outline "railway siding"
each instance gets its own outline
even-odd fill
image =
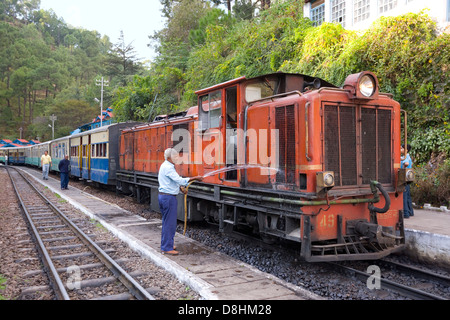
[[[175,240],[177,247],[182,253],[178,256],[161,255],[159,248],[160,242],[161,222],[157,219],[148,220],[124,210],[117,206],[104,201],[80,190],[75,188],[63,191],[59,190],[59,181],[51,178],[45,181],[40,180],[40,173],[34,170],[22,168],[37,181],[41,183],[59,195],[75,207],[93,219],[97,220],[112,233],[142,255],[148,258],[157,265],[165,269],[191,288],[200,294],[203,299],[213,300],[217,299],[250,300],[276,299],[291,300],[309,300],[324,299],[303,288],[289,284],[275,277],[209,248],[191,239],[185,237],[177,233]]]

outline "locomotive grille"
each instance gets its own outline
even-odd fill
[[[292,104],[291,106],[279,107],[275,108],[275,126],[279,133],[279,170],[277,173],[277,182],[291,184],[295,184],[295,165],[296,161],[295,154],[295,108]]]
[[[378,169],[377,176],[378,181],[382,183],[388,183],[392,182],[392,152],[391,143],[392,139],[391,132],[391,112],[388,110],[378,110],[378,115],[377,119],[378,127],[378,144],[377,165]]]
[[[335,186],[368,185],[372,179],[383,183],[390,183],[392,179],[391,160],[392,156],[391,139],[391,111],[387,110],[363,107],[359,108],[347,106],[326,105],[324,109],[324,150],[325,154],[324,161],[326,171],[333,171],[335,175]],[[357,157],[360,152],[361,157]]]

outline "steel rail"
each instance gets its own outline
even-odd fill
[[[135,280],[116,262],[103,250],[94,242],[80,229],[44,195],[21,173],[17,171],[22,178],[33,188],[42,199],[48,203],[48,204],[54,211],[69,227],[92,252],[102,261],[121,283],[125,285],[132,294],[135,297],[140,300],[155,300],[155,298],[150,294]]]
[[[417,277],[447,286],[450,286],[450,277],[425,270],[412,266],[384,259],[381,259],[380,262],[390,267],[396,268],[396,269],[405,271]]]
[[[53,288],[58,299],[59,300],[71,300],[58,273],[44,244],[41,238],[23,201],[15,182],[10,173],[7,167],[7,171],[23,211],[28,221],[34,237],[38,244],[38,250],[40,251],[43,263],[46,267],[50,282],[54,284]]]
[[[386,279],[380,278],[381,288],[388,289],[399,293],[412,299],[421,300],[447,300],[446,298],[429,293],[415,288],[409,287],[405,285],[391,281]],[[328,264],[341,269],[354,275],[358,278],[364,281],[368,281],[366,280],[373,275],[358,270],[335,263],[329,261]]]

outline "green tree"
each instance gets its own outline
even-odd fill
[[[38,137],[44,141],[51,139],[52,132],[48,125],[50,124],[49,116],[53,114],[58,117],[56,122],[55,120],[55,138],[66,136],[80,125],[91,122],[98,114],[99,112],[95,106],[92,106],[87,102],[79,100],[68,100],[66,101],[54,102],[53,104],[49,105],[45,108],[45,113],[41,116],[36,118],[30,128],[31,136]]]
[[[110,77],[115,76],[120,86],[124,86],[131,80],[134,75],[143,71],[142,65],[139,62],[134,48],[131,43],[127,44],[125,41],[124,33],[121,30],[119,40],[113,47],[112,50],[108,53],[106,63],[106,72]]]
[[[23,128],[24,137],[32,136],[36,126],[34,119],[41,118],[47,108],[55,103],[62,104],[66,101],[72,99],[89,101],[89,105],[96,105],[93,99],[96,94],[95,77],[100,74],[105,74],[105,69],[107,54],[111,47],[109,38],[101,36],[98,32],[67,27],[65,22],[52,11],[39,10],[39,1],[8,0],[0,2],[0,118],[3,124],[0,128],[0,137],[7,133],[17,134],[19,126]],[[110,74],[111,79],[119,78],[123,74]],[[76,127],[82,124],[77,122]]]
[[[236,0],[234,5],[233,8],[233,13],[236,19],[241,20],[250,20],[254,17],[255,11],[255,6],[252,2],[251,0]]]
[[[10,21],[16,19],[20,19],[27,20],[34,10],[40,7],[40,0],[2,0],[0,3],[0,18],[5,19],[9,19]]]
[[[120,121],[131,120],[147,121],[150,114],[152,104],[155,94],[153,90],[153,85],[152,80],[150,76],[145,77],[135,76],[132,81],[129,82],[126,87],[121,87],[115,92],[115,96],[113,106],[116,118]],[[161,111],[158,107],[155,112],[159,113]]]

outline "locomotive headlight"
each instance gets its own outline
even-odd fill
[[[362,92],[360,93],[366,97],[369,97],[373,95],[375,91],[376,85],[375,81],[372,76],[365,74],[367,75],[362,76],[359,83],[359,91]]]
[[[415,179],[415,173],[413,169],[399,169],[398,174],[397,186],[397,190],[398,192],[402,192],[407,184],[408,184],[414,181]]]
[[[347,77],[344,83],[343,89],[348,91],[349,98],[354,99],[365,99],[363,100],[372,99],[377,99],[379,94],[378,90],[378,80],[375,74],[368,71],[364,71],[359,73],[350,75]]]
[[[327,172],[324,177],[323,180],[324,178],[324,185],[328,187],[333,186],[334,184],[334,175],[331,173]]]
[[[326,171],[322,172],[317,172],[316,175],[316,192],[318,193],[324,190],[326,191],[334,186],[335,180],[334,176],[334,172],[330,171]]]
[[[415,180],[415,174],[414,170],[410,169],[407,169],[406,172],[406,180],[407,182],[411,182]]]

